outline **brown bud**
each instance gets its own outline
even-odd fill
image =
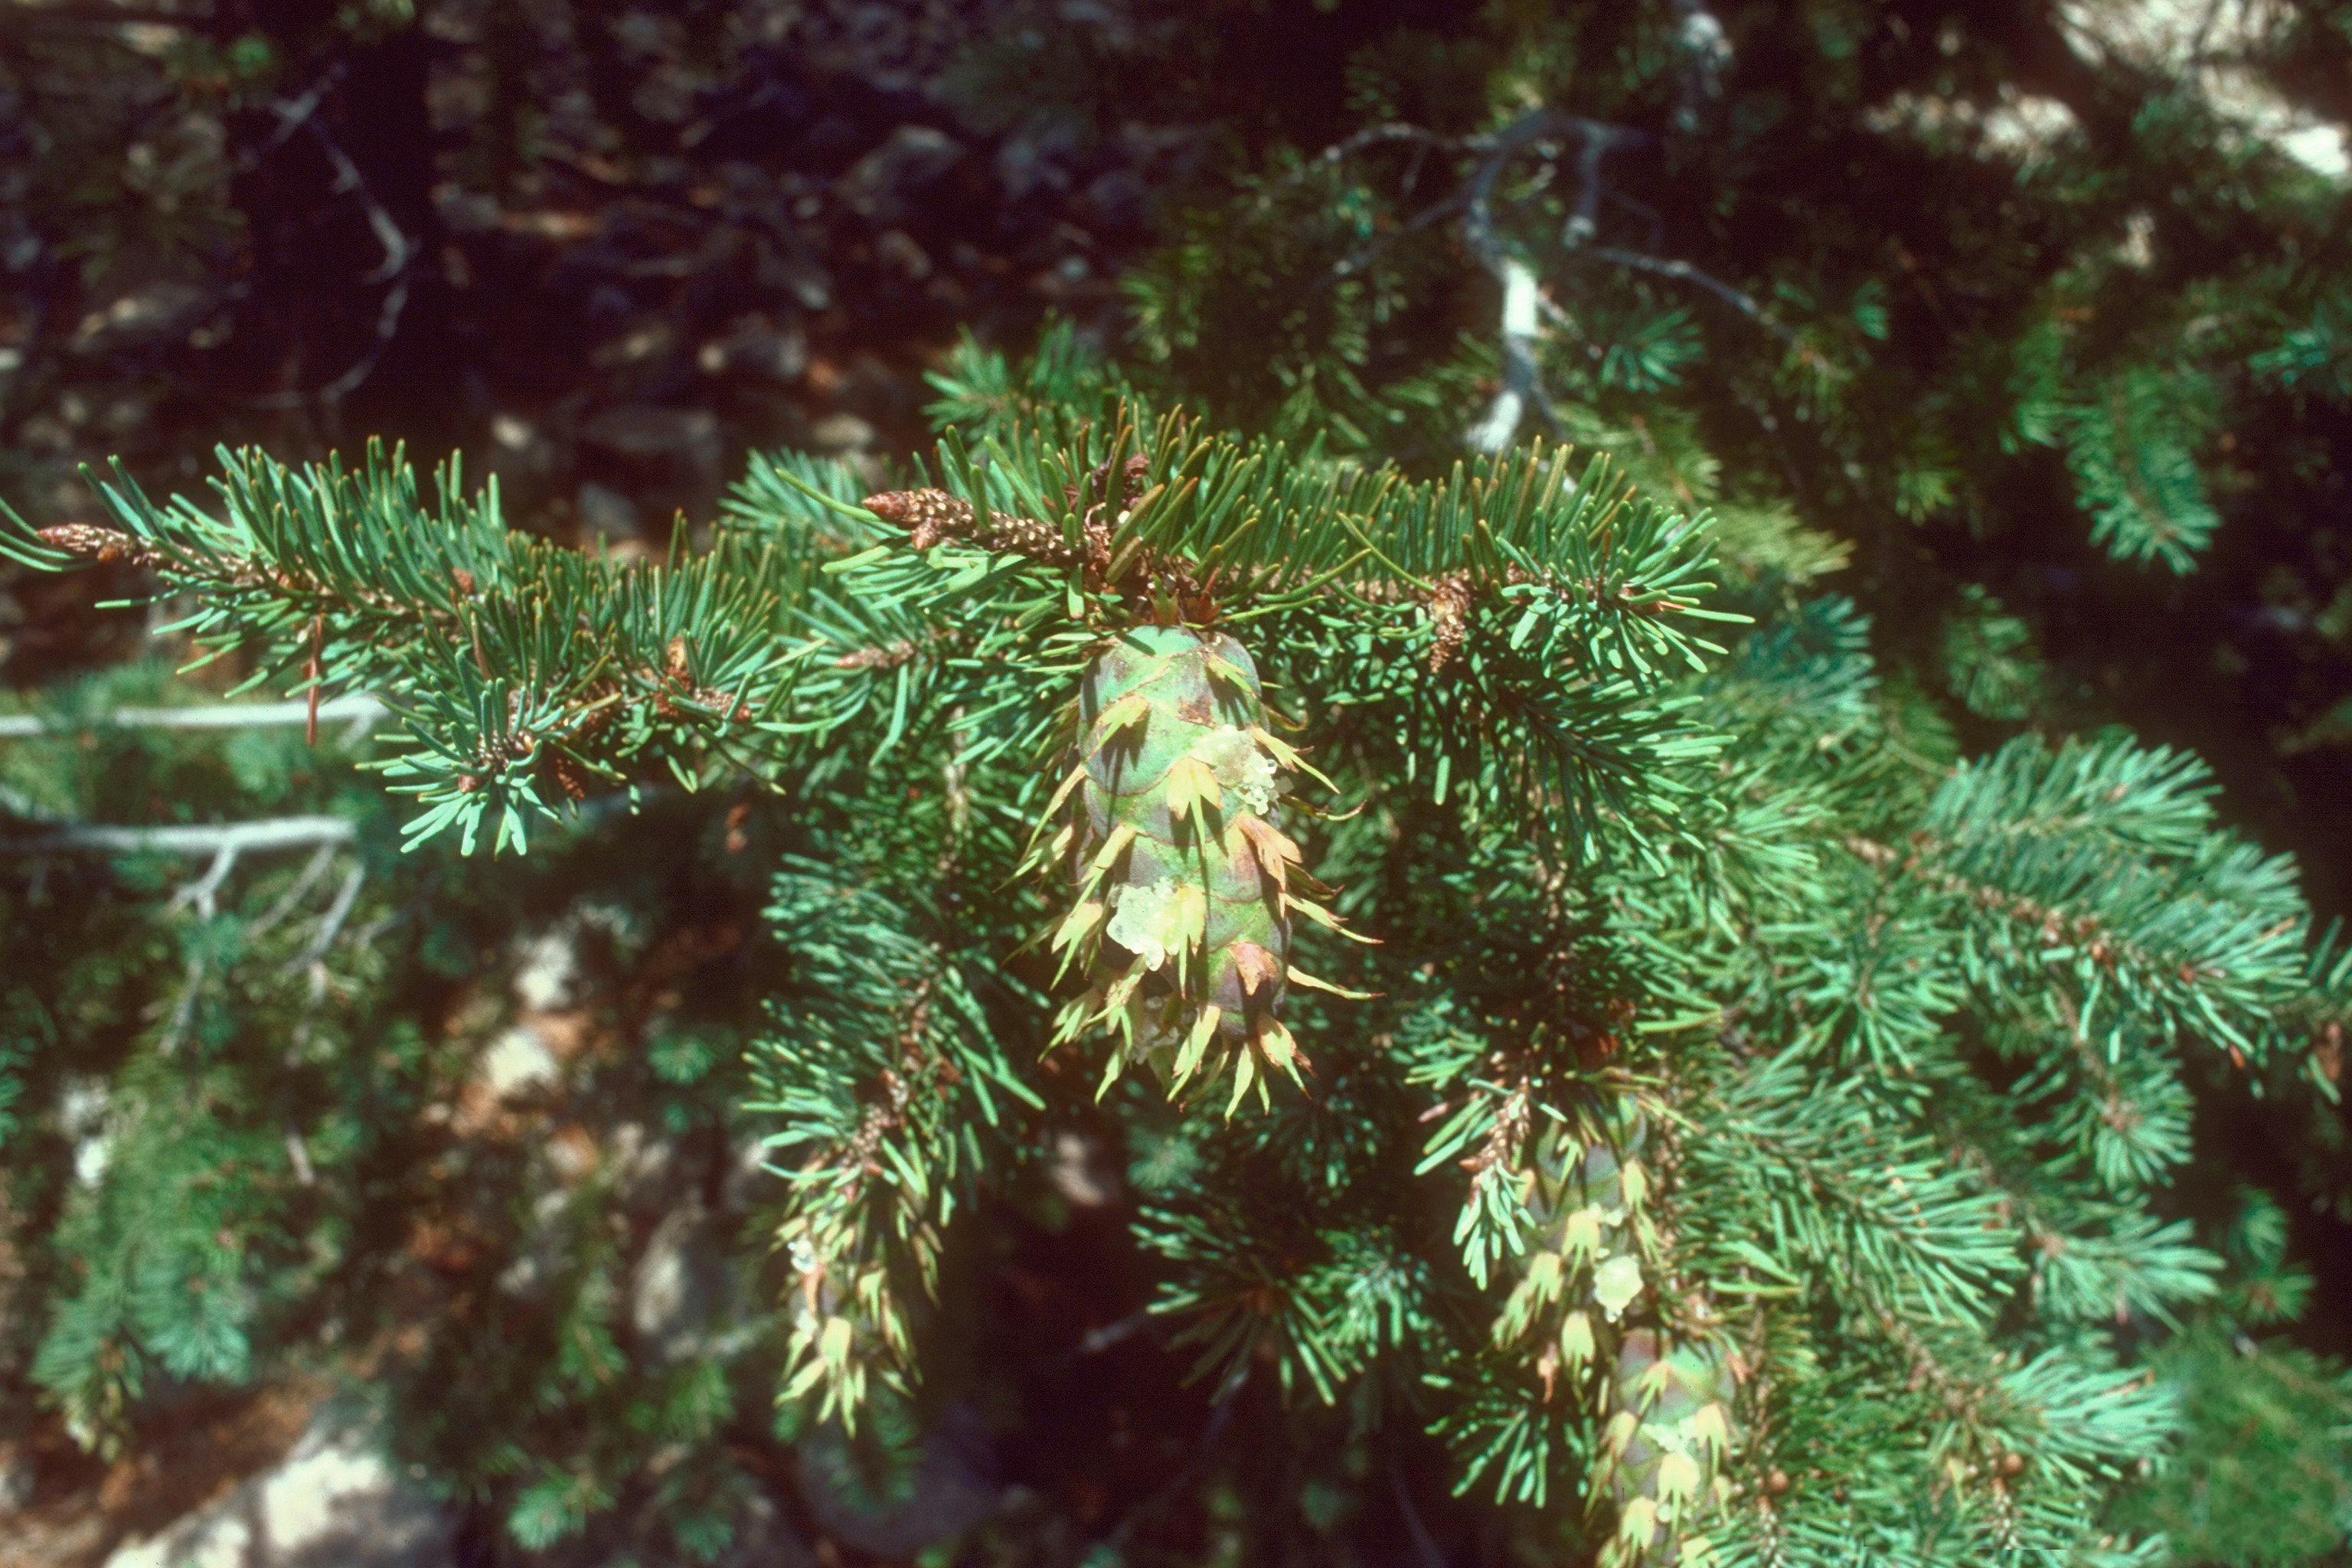
[[[550,752],[548,762],[549,771],[555,784],[569,798],[576,802],[584,799],[589,792],[588,775],[572,757],[561,752]]]
[[[1764,1479],[1764,1486],[1767,1492],[1775,1497],[1782,1495],[1789,1491],[1792,1483],[1786,1472],[1776,1467],[1768,1473]]]
[[[915,490],[882,492],[865,498],[861,504],[877,517],[908,528],[912,549],[928,550],[948,538],[971,532],[976,521],[976,510],[971,504],[932,487]]]
[[[1466,619],[1471,601],[1469,580],[1465,574],[1455,573],[1439,581],[1428,603],[1435,636],[1429,658],[1429,668],[1433,674],[1442,671],[1460,649],[1466,637]]]
[[[2028,1462],[2026,1457],[2015,1452],[2007,1452],[2000,1456],[1996,1466],[2001,1475],[2008,1478],[2015,1478],[2025,1470]]]
[[[1123,505],[1139,496],[1146,486],[1150,471],[1150,459],[1141,453],[1129,456],[1121,468],[1119,503]],[[1108,498],[1110,478],[1110,464],[1107,461],[1093,468],[1088,481],[1092,490],[1098,497]],[[1074,485],[1065,487],[1066,504],[1073,510],[1078,506],[1081,497],[1080,487]]]
[[[461,569],[453,571],[452,578],[461,595],[471,596],[477,593],[477,581],[470,572]]]

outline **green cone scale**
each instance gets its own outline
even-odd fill
[[[1291,984],[1319,984],[1289,965],[1293,917],[1302,914],[1337,927],[1336,918],[1307,898],[1299,849],[1276,825],[1286,773],[1303,765],[1296,751],[1268,732],[1261,680],[1249,653],[1231,637],[1194,627],[1144,626],[1116,635],[1090,662],[1076,709],[1070,770],[1048,809],[1046,827],[1055,829],[1039,858],[1068,879],[1074,903],[1049,937],[1064,974],[1082,973],[1087,988],[1061,1011],[1055,1043],[1102,1028],[1118,1040],[1103,1080],[1106,1089],[1130,1062],[1149,1061],[1174,1093],[1236,1068],[1229,1111],[1273,1069],[1297,1081],[1304,1058],[1277,1014]]]

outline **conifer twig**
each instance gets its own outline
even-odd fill
[[[1494,227],[1493,192],[1507,164],[1530,146],[1545,152],[1544,178],[1558,166],[1559,153],[1547,143],[1573,140],[1576,190],[1558,239],[1564,249],[1606,264],[1689,283],[1707,291],[1802,354],[1811,353],[1801,339],[1747,291],[1685,260],[1595,243],[1602,201],[1611,199],[1646,212],[1641,204],[1609,189],[1601,174],[1607,153],[1647,141],[1643,132],[1539,106],[1493,132],[1454,138],[1398,121],[1375,125],[1328,146],[1299,169],[1333,166],[1350,154],[1384,142],[1403,142],[1476,156],[1460,188],[1337,261],[1321,282],[1327,284],[1361,270],[1397,240],[1459,210],[1463,239],[1502,289],[1500,340],[1505,376],[1486,411],[1471,427],[1468,443],[1476,450],[1496,452],[1508,445],[1528,411],[1536,412],[1558,439],[1565,435],[1543,387],[1536,356],[1538,321],[1545,312],[1565,321],[1565,313],[1541,298],[1538,275],[1528,260],[1505,247]],[[1688,119],[1698,98],[1711,97],[1729,47],[1719,23],[1694,0],[1687,0],[1680,41],[1691,68],[1680,118]],[[1264,206],[1275,186],[1259,198]]]

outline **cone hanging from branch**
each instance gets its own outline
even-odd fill
[[[1337,990],[1289,964],[1294,917],[1339,928],[1301,868],[1301,850],[1276,825],[1286,773],[1306,767],[1296,750],[1272,734],[1255,663],[1232,637],[1192,626],[1145,626],[1117,634],[1092,659],[1074,709],[1069,771],[1048,807],[1034,863],[1067,878],[1074,901],[1047,939],[1064,973],[1079,973],[1087,986],[1059,1015],[1056,1044],[1101,1027],[1118,1037],[1105,1089],[1133,1061],[1150,1061],[1174,1094],[1236,1069],[1227,1113],[1274,1071],[1298,1081],[1307,1060],[1277,1014],[1291,984]]]

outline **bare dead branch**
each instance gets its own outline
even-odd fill
[[[1594,247],[1585,252],[1596,259],[1688,282],[1707,290],[1792,347],[1803,348],[1801,340],[1761,306],[1752,296],[1686,262],[1614,247]]]
[[[314,111],[335,79],[331,74],[298,100],[277,100],[270,106],[280,121],[280,131],[272,146],[292,135],[294,127],[312,137],[335,173],[331,192],[356,198],[383,254],[380,267],[358,279],[364,286],[390,284],[378,310],[373,344],[348,370],[318,388],[269,394],[247,400],[252,406],[266,408],[293,407],[314,401],[331,406],[357,389],[372,374],[394,340],[409,298],[413,268],[420,248],[377,198],[355,163],[319,121]]]
[[[314,995],[323,991],[325,976],[320,965],[347,921],[365,879],[364,865],[352,865],[304,951],[287,965],[288,973],[310,968]]]
[[[205,959],[199,954],[187,959],[184,981],[157,1045],[158,1053],[167,1058],[174,1054],[192,1024],[205,970]]]
[[[167,915],[184,907],[194,907],[201,919],[211,920],[217,911],[217,896],[219,889],[234,868],[240,853],[239,846],[232,840],[220,845],[204,875],[175,891],[166,907]]]
[[[181,707],[127,707],[115,710],[97,721],[101,727],[204,731],[303,725],[309,714],[309,702],[300,699],[280,702]],[[368,694],[352,693],[321,702],[317,714],[323,723],[351,722],[353,732],[384,716],[386,710],[380,700]],[[63,722],[36,714],[0,715],[0,739],[73,732],[89,725],[78,722]]]
[[[80,853],[205,855],[217,857],[228,849],[238,855],[352,841],[356,834],[352,823],[341,817],[314,815],[225,824],[132,826],[84,824],[67,825],[36,836],[0,839],[0,855],[37,856]]]
[[[247,925],[245,934],[248,942],[272,929],[290,914],[323,874],[332,860],[338,847],[331,842],[319,846],[292,885],[268,910]]]
[[[1470,443],[1477,451],[1496,452],[1507,447],[1516,435],[1527,410],[1532,405],[1557,436],[1563,436],[1560,423],[1542,388],[1536,355],[1538,289],[1534,271],[1519,256],[1503,256],[1497,266],[1503,288],[1500,336],[1504,360],[1504,380],[1486,415],[1471,428]]]

